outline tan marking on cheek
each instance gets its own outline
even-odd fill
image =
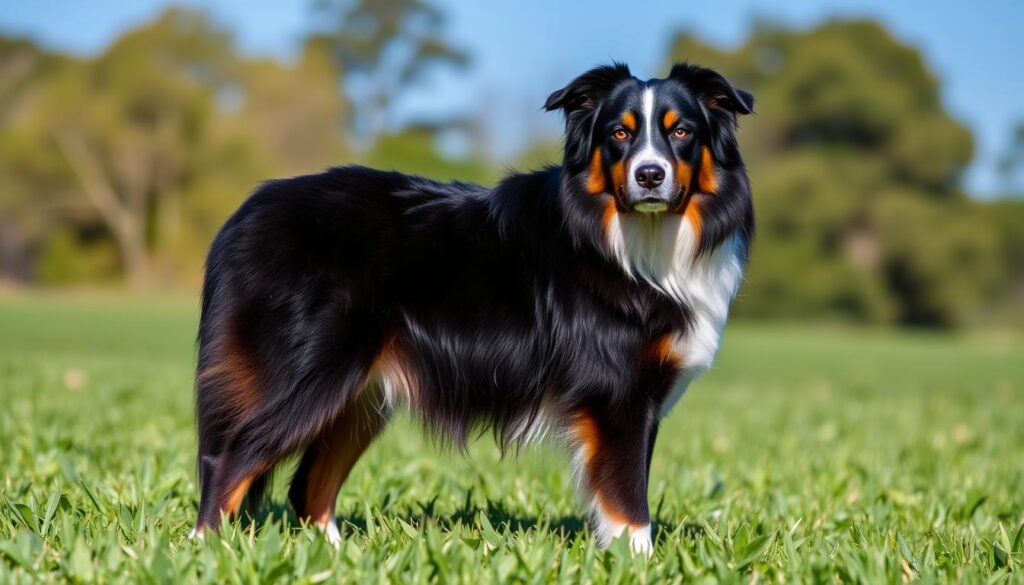
[[[621,120],[622,124],[632,132],[636,132],[637,125],[635,115],[631,112],[626,112],[622,115]]]
[[[698,186],[701,193],[708,194],[713,194],[717,192],[718,186],[717,176],[712,155],[710,149],[705,146],[702,151],[701,166],[698,178]]]
[[[675,181],[682,191],[682,195],[686,195],[689,191],[691,186],[693,175],[693,168],[687,163],[683,161],[679,161],[676,165],[675,174]]]
[[[666,130],[671,129],[679,119],[678,113],[672,110],[668,110],[664,115],[663,120],[663,125]]]
[[[606,236],[607,236],[612,228],[612,222],[616,219],[618,212],[614,199],[610,198],[605,204],[605,209],[602,218],[602,223]]]
[[[621,160],[612,165],[611,172],[613,188],[615,193],[620,195],[625,192],[626,180],[626,169],[624,160]]]
[[[691,197],[691,200],[687,206],[685,211],[684,218],[690,221],[694,231],[695,238],[699,244],[701,236],[702,226],[702,217],[699,202],[695,199]]]
[[[593,153],[587,179],[586,187],[589,193],[594,194],[603,193],[606,189],[606,185],[600,148],[596,148]]]

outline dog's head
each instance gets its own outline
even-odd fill
[[[737,116],[753,112],[753,96],[734,87],[722,76],[710,69],[686,64],[675,65],[667,78],[642,81],[633,76],[626,65],[614,64],[593,68],[551,95],[544,106],[548,110],[563,110],[566,120],[564,168],[592,195],[607,194],[613,196],[619,212],[659,213],[681,211],[691,193],[714,194],[718,189],[716,168],[730,166],[739,161],[734,134]]]

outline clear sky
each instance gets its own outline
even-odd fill
[[[484,0],[434,0],[449,13],[448,36],[474,56],[472,67],[462,75],[443,74],[400,105],[407,117],[428,117],[468,111],[481,113],[496,121],[492,130],[497,152],[506,152],[525,142],[528,134],[556,132],[557,118],[537,110],[549,92],[591,65],[613,59],[624,61],[641,77],[657,75],[673,31],[691,29],[707,41],[726,46],[741,43],[753,22],[759,19],[806,27],[835,16],[869,16],[881,20],[897,37],[921,49],[928,64],[942,81],[945,102],[952,113],[971,127],[976,137],[976,159],[967,177],[967,188],[983,196],[999,188],[994,163],[1008,143],[1013,124],[1024,120],[1024,51],[1024,0],[836,0],[827,3],[808,0],[718,0],[709,3],[678,0],[588,0],[584,2],[549,0],[488,1]],[[52,48],[95,54],[120,32],[150,18],[169,3],[165,0],[0,0],[0,31],[31,36]],[[186,0],[179,3],[207,8],[219,21],[234,30],[240,46],[249,53],[292,56],[305,31],[314,24],[310,11],[311,0]]]

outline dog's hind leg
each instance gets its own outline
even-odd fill
[[[238,460],[228,452],[216,457],[206,456],[200,464],[206,467],[206,476],[202,491],[197,522],[192,535],[202,536],[207,528],[215,530],[219,530],[222,514],[231,517],[237,513],[253,481],[265,470],[253,469],[240,465]]]
[[[315,524],[321,528],[331,544],[338,545],[341,537],[335,520],[335,504],[339,490],[360,457],[388,422],[388,413],[368,395],[374,392],[364,391],[362,396],[343,410],[308,446],[295,473],[289,492],[289,498],[298,516]]]
[[[237,514],[249,490],[280,461],[296,450],[325,434],[339,414],[354,409],[338,405],[316,405],[306,397],[296,397],[288,404],[270,402],[260,409],[258,413],[236,429],[223,452],[216,456],[205,456],[200,464],[205,466],[206,483],[203,487],[196,532],[201,534],[204,528],[218,529],[223,516],[233,516]],[[365,440],[367,445],[372,436]]]
[[[226,449],[235,429],[247,418],[253,415],[266,397],[264,377],[252,354],[232,328],[210,328],[211,332],[202,340],[200,350],[200,365],[196,382],[196,412],[198,432],[198,473],[201,490],[199,515],[193,534],[200,537],[207,526],[215,528],[219,525],[221,508],[230,515],[235,513],[252,482],[260,483],[256,475],[247,479],[244,486],[231,497],[221,494],[226,477],[224,473],[225,463],[229,458]]]
[[[334,368],[315,363],[310,369],[315,375],[298,377],[296,382],[278,388],[270,387],[253,406],[244,411],[219,439],[214,441],[199,439],[205,449],[200,454],[202,490],[196,533],[201,535],[205,528],[218,529],[223,515],[232,516],[236,514],[250,489],[282,459],[322,435],[335,419],[358,403],[352,401],[365,384],[372,357],[368,350],[364,355],[356,355],[347,360],[335,360]]]

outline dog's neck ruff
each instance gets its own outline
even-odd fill
[[[674,332],[672,346],[682,365],[682,374],[676,389],[662,407],[666,414],[691,381],[710,366],[717,351],[730,306],[742,281],[744,268],[742,235],[738,232],[731,235],[714,249],[701,252],[699,230],[690,217],[682,214],[617,214],[608,225],[608,244],[613,256],[626,274],[639,281],[643,281],[688,309],[691,318],[689,330]]]
[[[682,214],[630,214],[615,214],[608,227],[608,244],[613,256],[626,274],[637,280],[642,280],[677,302],[698,310],[710,312],[715,318],[724,321],[728,313],[728,307],[736,293],[743,274],[741,235],[734,234],[724,240],[717,248],[700,253],[700,232],[689,216]]]

